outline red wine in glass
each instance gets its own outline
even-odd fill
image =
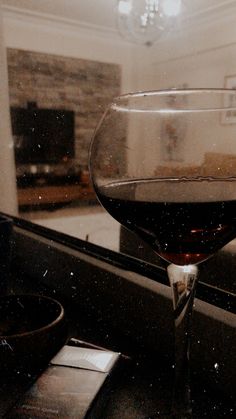
[[[136,233],[154,249],[158,254],[169,262],[179,265],[194,264],[205,260],[235,237],[236,233],[236,200],[223,200],[209,193],[221,184],[220,190],[227,190],[227,181],[212,180],[192,181],[188,186],[192,193],[194,189],[194,196],[198,196],[198,201],[191,201],[191,194],[185,198],[190,200],[182,202],[181,190],[185,181],[175,181],[175,196],[169,196],[168,201],[162,201],[163,194],[159,192],[168,185],[168,180],[150,179],[139,179],[135,180],[110,183],[98,190],[97,194],[102,204],[111,215],[120,223]],[[209,200],[204,202],[200,200],[201,196]]]

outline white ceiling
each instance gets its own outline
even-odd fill
[[[54,15],[63,18],[69,19],[87,24],[94,25],[111,29],[116,29],[116,24],[115,9],[117,4],[117,0],[2,0],[3,5],[28,10],[32,12]],[[192,25],[196,26],[203,21],[211,19],[218,20],[223,17],[232,15],[232,10],[236,11],[236,0],[182,0],[183,4],[182,9],[182,26],[186,23]]]

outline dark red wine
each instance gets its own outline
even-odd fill
[[[114,182],[102,187],[97,191],[99,199],[108,212],[119,222],[131,230],[135,231],[142,239],[149,243],[158,254],[169,262],[181,265],[197,263],[207,258],[233,239],[236,235],[236,181],[204,180],[180,181],[152,179],[118,182]]]

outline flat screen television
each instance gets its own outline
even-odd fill
[[[11,116],[12,130],[14,139],[15,159],[17,164],[55,164],[64,162],[74,157],[75,153],[74,118],[74,111],[37,108],[27,108],[11,107]]]

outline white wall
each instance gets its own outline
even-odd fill
[[[221,88],[225,86],[226,76],[231,75],[236,75],[236,9],[233,13],[214,19],[209,15],[208,20],[196,26],[182,25],[177,31],[156,43],[150,48],[143,48],[136,51],[136,62],[140,64],[136,86],[142,90],[153,90],[164,89],[186,85],[191,88]],[[197,164],[202,162],[205,153],[209,151],[213,152],[230,153],[236,154],[235,125],[227,126],[221,124],[221,115],[217,114],[209,116],[206,124],[202,119],[202,125],[198,124],[198,129],[187,134],[187,141],[191,141],[191,155],[189,151],[189,147],[185,147],[185,151],[188,150],[188,160],[190,164]],[[156,157],[153,149],[151,165],[149,160],[148,170],[158,165],[160,148],[156,147]],[[145,150],[140,155],[140,162],[144,160]],[[212,144],[217,142],[217,147]],[[158,139],[158,130],[156,136]]]
[[[177,31],[167,38],[156,44],[146,52],[146,60],[147,65],[141,78],[146,80],[148,89],[161,89],[171,87],[177,87],[185,82],[191,87],[224,87],[224,76],[231,74],[236,74],[236,8],[234,12],[221,20],[211,21],[210,16],[207,23],[194,27],[185,27],[184,25]]]
[[[0,156],[0,211],[6,213],[13,215],[17,215],[17,205],[16,184],[15,169],[14,158],[13,143],[10,126],[9,103],[7,80],[7,74],[6,53],[4,43],[4,39],[1,9],[1,0],[0,3],[0,75],[1,73],[0,82],[0,145],[1,149]]]

